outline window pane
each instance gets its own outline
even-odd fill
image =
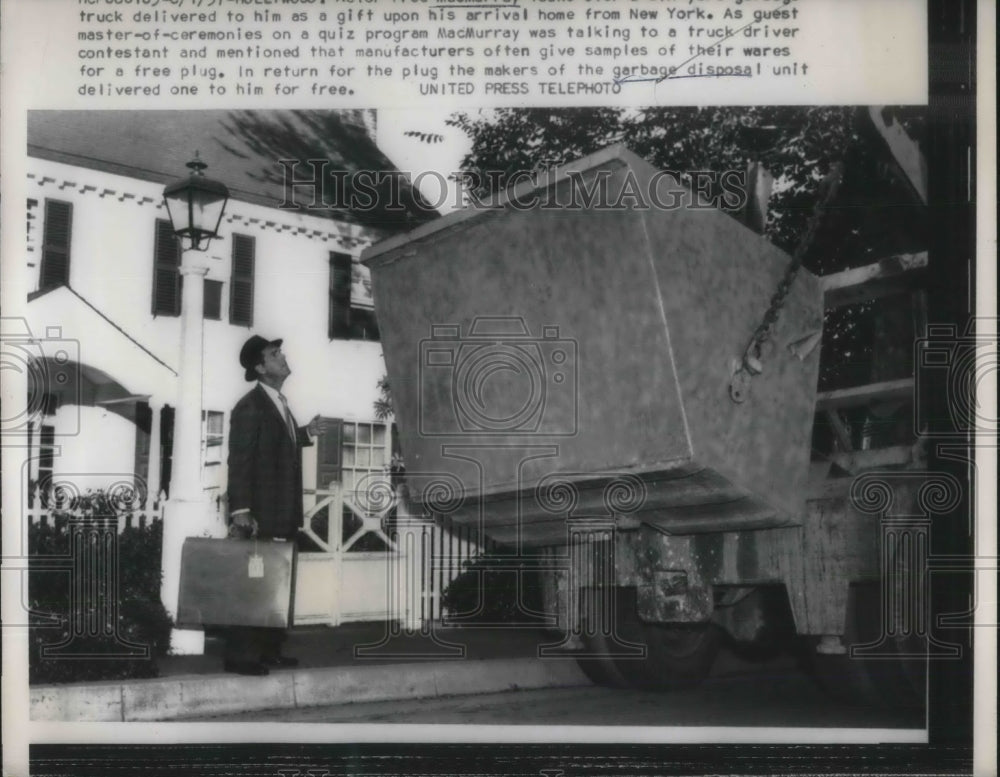
[[[359,469],[367,469],[370,465],[369,449],[366,447],[360,447],[360,446],[355,449],[355,461],[354,466]]]
[[[385,453],[384,448],[378,447],[371,449],[371,466],[374,468],[380,468],[384,466],[385,462]]]
[[[356,439],[357,435],[356,430],[356,424],[348,422],[343,424],[343,439],[345,443],[353,443]]]
[[[385,439],[386,427],[382,425],[376,425],[374,428],[374,442],[377,446],[384,447],[385,443]]]
[[[208,411],[208,432],[214,434],[223,434],[223,413],[218,411]]]
[[[359,442],[363,444],[370,444],[371,440],[371,424],[358,424]]]
[[[359,307],[371,309],[374,305],[372,294],[372,285],[369,268],[361,264],[360,261],[352,261],[351,276],[351,298],[350,303],[352,307]]]
[[[346,468],[355,466],[355,451],[353,447],[345,445],[343,449],[343,466]]]

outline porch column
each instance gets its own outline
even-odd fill
[[[184,540],[211,527],[209,510],[210,506],[204,495],[201,479],[202,382],[203,378],[203,315],[204,279],[208,269],[204,252],[186,249],[183,254],[180,272],[183,277],[181,357],[178,386],[178,398],[175,420],[170,497],[164,508],[161,600],[171,616],[176,618],[178,608],[181,558]],[[171,637],[171,649],[178,654],[202,654],[204,650],[204,632],[200,630],[186,630],[174,628]]]

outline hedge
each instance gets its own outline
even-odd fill
[[[458,622],[527,624],[536,621],[541,623],[545,620],[539,614],[544,609],[541,577],[537,569],[513,568],[510,560],[499,554],[480,556],[465,562],[463,571],[450,582],[442,593],[442,605],[447,614],[446,621]]]

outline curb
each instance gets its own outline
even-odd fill
[[[431,661],[373,666],[275,671],[265,677],[248,677],[231,674],[191,675],[154,679],[67,685],[49,685],[30,688],[32,721],[115,722],[151,722],[262,710],[502,692],[506,691],[590,685],[574,660],[518,659]]]

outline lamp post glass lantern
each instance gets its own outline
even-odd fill
[[[184,250],[205,250],[211,239],[217,237],[222,218],[230,193],[225,185],[203,175],[207,165],[201,161],[196,151],[195,159],[185,165],[192,171],[188,177],[168,185],[164,191],[164,199],[174,232],[181,239]]]

